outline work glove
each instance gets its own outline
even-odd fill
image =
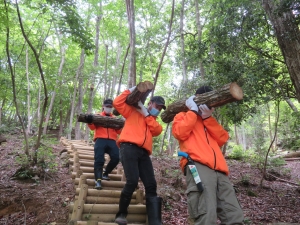
[[[193,98],[194,100],[195,95],[193,95],[187,99],[185,103],[186,106],[191,110],[197,112],[199,111],[199,109],[197,105],[194,101]]]
[[[199,111],[200,109],[202,119],[205,119],[211,116],[215,109],[213,108],[209,109],[207,105],[206,104],[203,104],[199,105]]]
[[[136,110],[141,113],[144,117],[146,117],[150,115],[147,109],[146,107],[145,109],[145,107],[141,101],[139,101],[138,104],[138,106],[141,108]]]
[[[89,115],[85,115],[85,119],[87,123],[92,123],[93,121],[93,115],[91,114],[87,114]]]
[[[131,93],[135,90],[136,86],[135,86],[133,87],[132,87],[128,89],[130,92]]]

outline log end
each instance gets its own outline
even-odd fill
[[[241,87],[235,82],[233,82],[232,84],[231,82],[230,88],[230,92],[233,98],[235,98],[237,100],[242,100],[243,98],[243,91]]]

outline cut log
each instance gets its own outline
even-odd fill
[[[93,119],[92,123],[96,125],[97,126],[105,127],[106,128],[119,129],[123,128],[125,120],[121,118],[115,118],[103,116],[97,114],[93,114]],[[84,116],[88,114],[80,114],[77,119],[78,122],[82,122],[87,123]]]
[[[138,104],[137,106],[138,101],[140,101],[144,104],[146,99],[151,91],[153,90],[154,86],[150,81],[143,81],[145,82],[141,82],[137,85],[135,90],[127,96],[126,103],[129,105],[131,105],[137,108],[139,108]],[[121,114],[115,109],[113,109],[113,113],[115,116],[119,116]]]
[[[243,99],[243,92],[241,88],[235,82],[233,83],[229,83],[218,89],[214,90],[210,92],[204,93],[194,98],[194,102],[195,101],[197,105],[204,104],[206,104],[209,108],[222,106],[228,103],[229,103]],[[174,102],[168,106],[166,110],[161,114],[161,118],[163,122],[168,123],[172,122],[176,114],[180,112],[184,112],[188,111],[188,109],[185,104],[186,99],[182,99]]]
[[[292,152],[282,156],[284,158],[295,158],[300,157],[300,151],[296,151],[298,152]]]
[[[143,104],[144,104],[146,99],[148,95],[152,90],[154,86],[150,81],[143,81],[145,82],[140,82],[136,87],[133,92],[128,95],[126,101],[127,104],[132,105],[136,107],[138,107],[137,104],[140,99]]]

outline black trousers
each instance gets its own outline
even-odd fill
[[[153,166],[150,158],[146,150],[134,144],[125,142],[120,144],[120,159],[123,166],[126,178],[126,183],[122,191],[123,194],[127,197],[131,197],[136,188],[138,184],[139,177],[140,177],[145,187],[146,197],[152,197],[157,196],[157,185],[154,174]]]
[[[107,174],[111,172],[117,165],[119,162],[119,149],[117,145],[115,140],[108,139],[102,138],[98,138],[96,141],[94,148],[94,170],[102,169],[104,165],[105,161],[104,154],[106,153],[110,156],[110,160],[106,167],[106,172]]]

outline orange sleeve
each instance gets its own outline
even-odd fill
[[[87,124],[90,129],[91,130],[95,130],[96,128],[96,127],[92,122],[91,124]]]
[[[219,124],[215,118],[211,117],[207,118],[208,119],[203,120],[204,126],[206,127],[207,131],[218,144],[220,147],[224,145],[227,141],[229,139],[229,135],[227,131]]]
[[[153,116],[147,116],[145,119],[145,121],[150,130],[151,133],[153,137],[160,135],[162,131],[162,127],[156,120]]]
[[[114,99],[113,104],[114,108],[125,118],[128,118],[130,115],[133,109],[132,106],[130,106],[125,102],[127,97],[130,93],[130,91],[128,90],[126,90],[123,92],[118,96]]]
[[[172,132],[175,138],[179,140],[186,140],[190,135],[195,125],[197,120],[197,116],[194,112],[190,111],[186,112],[183,112],[179,113],[175,116],[173,121]]]
[[[122,130],[122,127],[121,129],[117,129],[115,130],[117,134],[120,134]]]

